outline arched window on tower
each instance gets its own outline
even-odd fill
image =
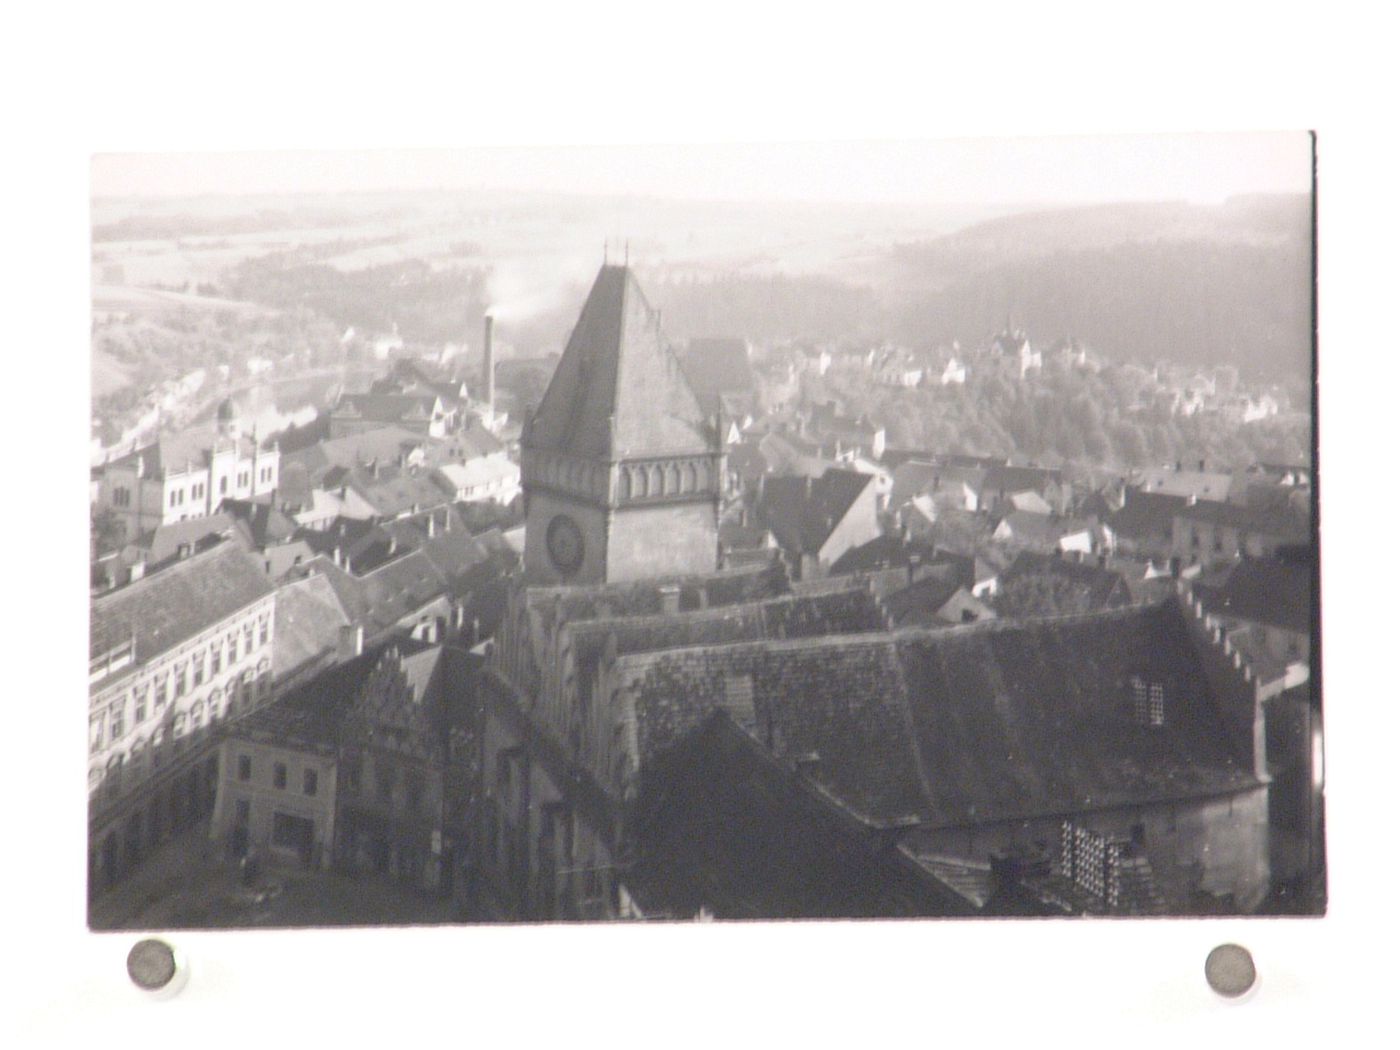
[[[680,491],[680,474],[678,466],[673,462],[666,467],[665,472],[665,492],[668,494],[674,494]]]
[[[625,468],[618,471],[618,498],[624,500],[631,498],[631,472]]]
[[[687,462],[683,471],[681,492],[688,493],[698,491],[697,471],[694,462]]]
[[[665,493],[662,470],[659,464],[653,464],[650,469],[649,474],[649,488],[652,495],[660,495]]]
[[[639,497],[646,497],[649,493],[649,475],[645,468],[639,468],[637,472],[635,490],[635,495]]]

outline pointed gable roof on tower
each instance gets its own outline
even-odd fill
[[[599,273],[523,443],[534,449],[551,449],[571,455],[615,459],[661,455],[702,454],[718,450],[711,426],[660,328],[659,314],[649,306],[632,272],[626,266],[604,265]]]

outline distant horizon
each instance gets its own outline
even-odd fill
[[[429,193],[512,193],[757,205],[798,204],[907,208],[992,207],[1054,208],[1113,203],[1222,204],[1230,198],[1312,194],[1312,142],[1307,131],[1241,134],[1113,135],[1090,137],[780,143],[505,147],[241,152],[99,153],[90,157],[90,197],[95,201],[141,200],[146,202],[228,198]]]

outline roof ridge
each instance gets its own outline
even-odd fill
[[[92,607],[109,604],[116,599],[131,593],[134,587],[147,581],[168,580],[192,570],[190,566],[201,565],[205,562],[214,560],[215,556],[236,553],[246,557],[247,553],[237,546],[226,543],[219,543],[202,551],[196,551],[163,567],[159,571],[143,577],[128,584],[94,596],[90,599]],[[274,589],[269,582],[269,592]],[[250,560],[250,567],[256,568]]]
[[[695,622],[708,618],[719,619],[745,611],[772,607],[782,603],[819,601],[837,596],[858,595],[869,595],[868,587],[853,585],[840,589],[804,594],[794,592],[724,605],[716,605],[670,613],[663,611],[626,616],[605,617],[568,621],[571,630],[603,629],[608,630],[640,625],[646,622]]]

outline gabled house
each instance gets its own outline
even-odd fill
[[[1130,487],[1125,490],[1123,503],[1120,509],[1108,516],[1105,523],[1110,548],[1132,556],[1156,559],[1165,559],[1171,556],[1173,548],[1173,523],[1177,511],[1186,506],[1187,497],[1158,491],[1149,491]]]
[[[451,428],[452,416],[439,395],[433,393],[401,394],[345,394],[330,415],[330,434],[333,439],[386,426],[395,426],[416,434],[440,438],[445,436]]]
[[[1097,550],[1098,542],[1095,527],[1090,523],[1079,519],[1063,518],[1018,510],[1006,515],[993,532],[993,538],[1006,544],[1044,551],[1080,552],[1090,555]]]
[[[880,532],[876,478],[870,475],[832,468],[815,479],[808,477],[766,477],[760,490],[756,510],[759,521],[772,533],[794,573],[802,578],[824,575],[834,561],[851,548],[875,538]]]
[[[1187,563],[1212,563],[1243,556],[1255,558],[1271,558],[1283,547],[1305,544],[1309,541],[1309,526],[1306,517],[1290,508],[1253,507],[1212,500],[1188,500],[1173,516],[1172,553]]]

